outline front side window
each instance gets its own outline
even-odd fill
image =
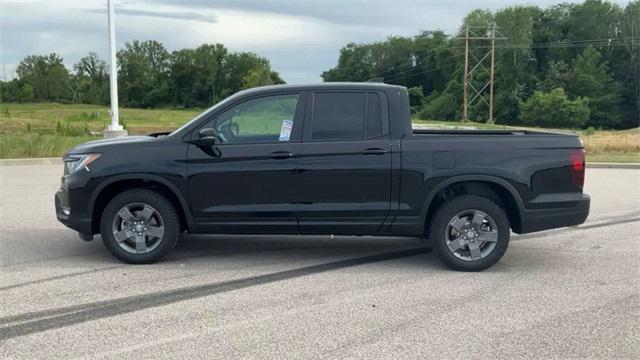
[[[270,143],[286,142],[290,140],[294,123],[294,118],[300,94],[288,94],[263,97],[247,101],[233,107],[217,117],[213,122],[212,126],[220,140],[223,144]]]

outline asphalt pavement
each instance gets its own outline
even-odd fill
[[[462,273],[445,269],[418,239],[361,237],[231,236],[185,236],[168,259],[155,265],[133,266],[120,263],[109,255],[99,239],[87,243],[55,220],[53,199],[62,171],[61,164],[0,165],[0,358],[17,359],[84,358],[237,358],[486,359],[551,358],[640,359],[640,169],[587,169],[586,192],[592,195],[592,214],[583,226],[512,237],[510,248],[500,263],[481,273]]]

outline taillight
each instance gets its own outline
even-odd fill
[[[584,187],[585,165],[585,149],[580,149],[578,150],[573,150],[571,153],[571,164],[572,182],[581,189]]]

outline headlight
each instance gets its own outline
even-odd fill
[[[63,159],[65,163],[65,169],[68,174],[72,174],[86,167],[90,164],[102,156],[98,153],[93,153],[91,154],[78,154],[68,155]]]

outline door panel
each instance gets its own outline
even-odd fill
[[[222,233],[297,233],[297,227],[297,154],[299,150],[302,127],[304,96],[299,94],[282,94],[243,101],[218,115],[202,128],[210,127],[220,135],[219,143],[212,147],[189,146],[187,156],[190,206],[201,232]]]
[[[391,149],[389,141],[384,140],[352,141],[340,143],[306,143],[301,146],[299,163],[300,181],[299,225],[302,233],[323,233],[372,234],[376,232],[390,210],[391,178]]]
[[[189,192],[191,209],[201,228],[209,232],[264,232],[293,233],[297,231],[296,210],[297,212],[296,170],[297,160],[292,157],[275,157],[271,154],[294,153],[298,151],[299,144],[263,144],[261,145],[230,145],[218,146],[220,157],[212,158],[196,146],[189,146]]]
[[[391,199],[391,149],[389,133],[386,97],[382,94],[361,92],[350,93],[323,93],[309,94],[307,101],[303,140],[299,153],[299,180],[300,202],[298,213],[299,228],[302,233],[362,234],[375,234],[390,211]]]

